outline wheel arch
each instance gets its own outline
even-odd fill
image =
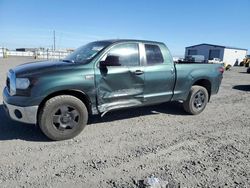
[[[209,101],[211,96],[211,92],[212,86],[210,80],[206,79],[198,79],[200,80],[196,80],[192,85],[193,87],[195,85],[205,87],[208,92],[209,97],[208,100]]]
[[[43,108],[46,102],[47,101],[52,98],[60,95],[70,95],[75,97],[79,99],[85,104],[89,114],[92,114],[91,101],[87,94],[86,94],[83,92],[79,90],[75,90],[71,89],[73,90],[62,90],[54,92],[45,97],[39,105],[38,107],[37,116],[38,118],[40,110]]]

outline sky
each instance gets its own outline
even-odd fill
[[[76,48],[92,41],[107,39],[136,39],[160,41],[167,45],[174,56],[183,56],[185,47],[202,43],[207,43],[245,48],[250,50],[250,0],[144,0],[23,0],[0,0],[0,46],[12,49],[23,47],[40,47],[51,48],[53,44],[53,31],[55,31],[56,41],[56,49],[72,48]]]

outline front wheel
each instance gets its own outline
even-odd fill
[[[207,104],[209,95],[208,94],[207,89],[201,86],[192,86],[190,92],[186,101],[184,101],[183,106],[185,111],[193,115],[195,115],[201,113],[205,108]]]
[[[38,121],[40,127],[42,131],[46,136],[52,140],[61,140],[70,139],[76,136],[83,130],[87,123],[88,119],[88,112],[86,107],[84,103],[79,99],[73,96],[67,95],[61,95],[52,98],[47,101],[44,106],[39,112]]]

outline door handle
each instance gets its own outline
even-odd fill
[[[140,75],[144,73],[144,71],[138,70],[137,69],[134,73],[137,75]]]

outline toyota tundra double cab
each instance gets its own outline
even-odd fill
[[[185,64],[175,64],[171,55],[166,45],[160,42],[136,40],[106,40],[100,41],[92,42],[77,49],[65,59],[56,61],[45,61],[23,64],[9,70],[7,77],[6,86],[3,92],[3,99],[5,108],[12,119],[18,121],[26,123],[39,125],[43,133],[49,138],[53,140],[61,140],[73,138],[81,132],[87,124],[89,116],[95,114],[103,114],[117,109],[150,105],[172,101],[179,101],[183,103],[184,110],[190,114],[198,114],[202,112],[206,106],[212,95],[217,93],[222,79],[224,70],[222,65],[216,64],[193,63]]]

